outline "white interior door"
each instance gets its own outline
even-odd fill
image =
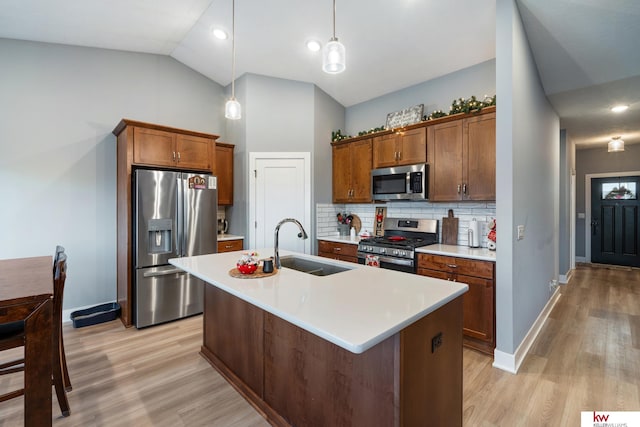
[[[272,248],[274,243],[274,231],[277,224],[284,218],[294,218],[302,223],[307,232],[311,237],[311,210],[310,153],[250,153],[250,169],[253,175],[250,186],[250,216],[249,239],[251,248]],[[298,238],[299,231],[296,225],[291,223],[286,223],[280,228],[279,243],[279,248],[305,253],[310,253],[311,247],[311,238],[304,240]]]

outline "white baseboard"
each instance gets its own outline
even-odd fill
[[[520,366],[538,335],[548,316],[560,297],[559,288],[556,288],[553,294],[543,309],[514,354],[503,352],[499,350],[494,350],[494,358],[493,367],[515,374],[516,374]]]
[[[570,269],[567,273],[566,275],[559,275],[559,283],[562,284],[568,284],[573,274],[574,270]]]
[[[582,263],[586,263],[587,261],[586,262],[586,257],[577,257],[576,255],[575,260],[577,262]]]

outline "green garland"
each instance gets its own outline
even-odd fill
[[[480,102],[475,96],[471,96],[469,99],[461,98],[453,100],[449,113],[446,113],[441,110],[436,110],[429,114],[422,117],[422,121],[432,120],[438,118],[461,113],[480,112],[484,107],[495,106],[496,104],[496,94],[492,97],[485,94],[485,98]],[[340,141],[344,139],[352,138],[352,136],[343,134],[339,128],[337,131],[332,131],[332,141]],[[379,132],[386,130],[384,126],[380,126],[366,131],[359,131],[358,136],[366,135]]]

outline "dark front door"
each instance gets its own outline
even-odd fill
[[[591,193],[592,205],[591,238],[591,262],[627,266],[640,267],[639,243],[640,235],[640,220],[639,211],[640,203],[637,192],[640,188],[640,177],[635,177],[603,178],[592,179]]]

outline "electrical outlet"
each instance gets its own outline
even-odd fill
[[[442,333],[440,332],[432,338],[431,343],[431,348],[433,354],[439,346],[440,347],[442,344]]]
[[[549,291],[553,293],[558,286],[558,281],[555,279],[553,279],[549,281]]]
[[[517,228],[517,240],[521,240],[524,239],[525,233],[525,226],[523,225],[518,225]]]

